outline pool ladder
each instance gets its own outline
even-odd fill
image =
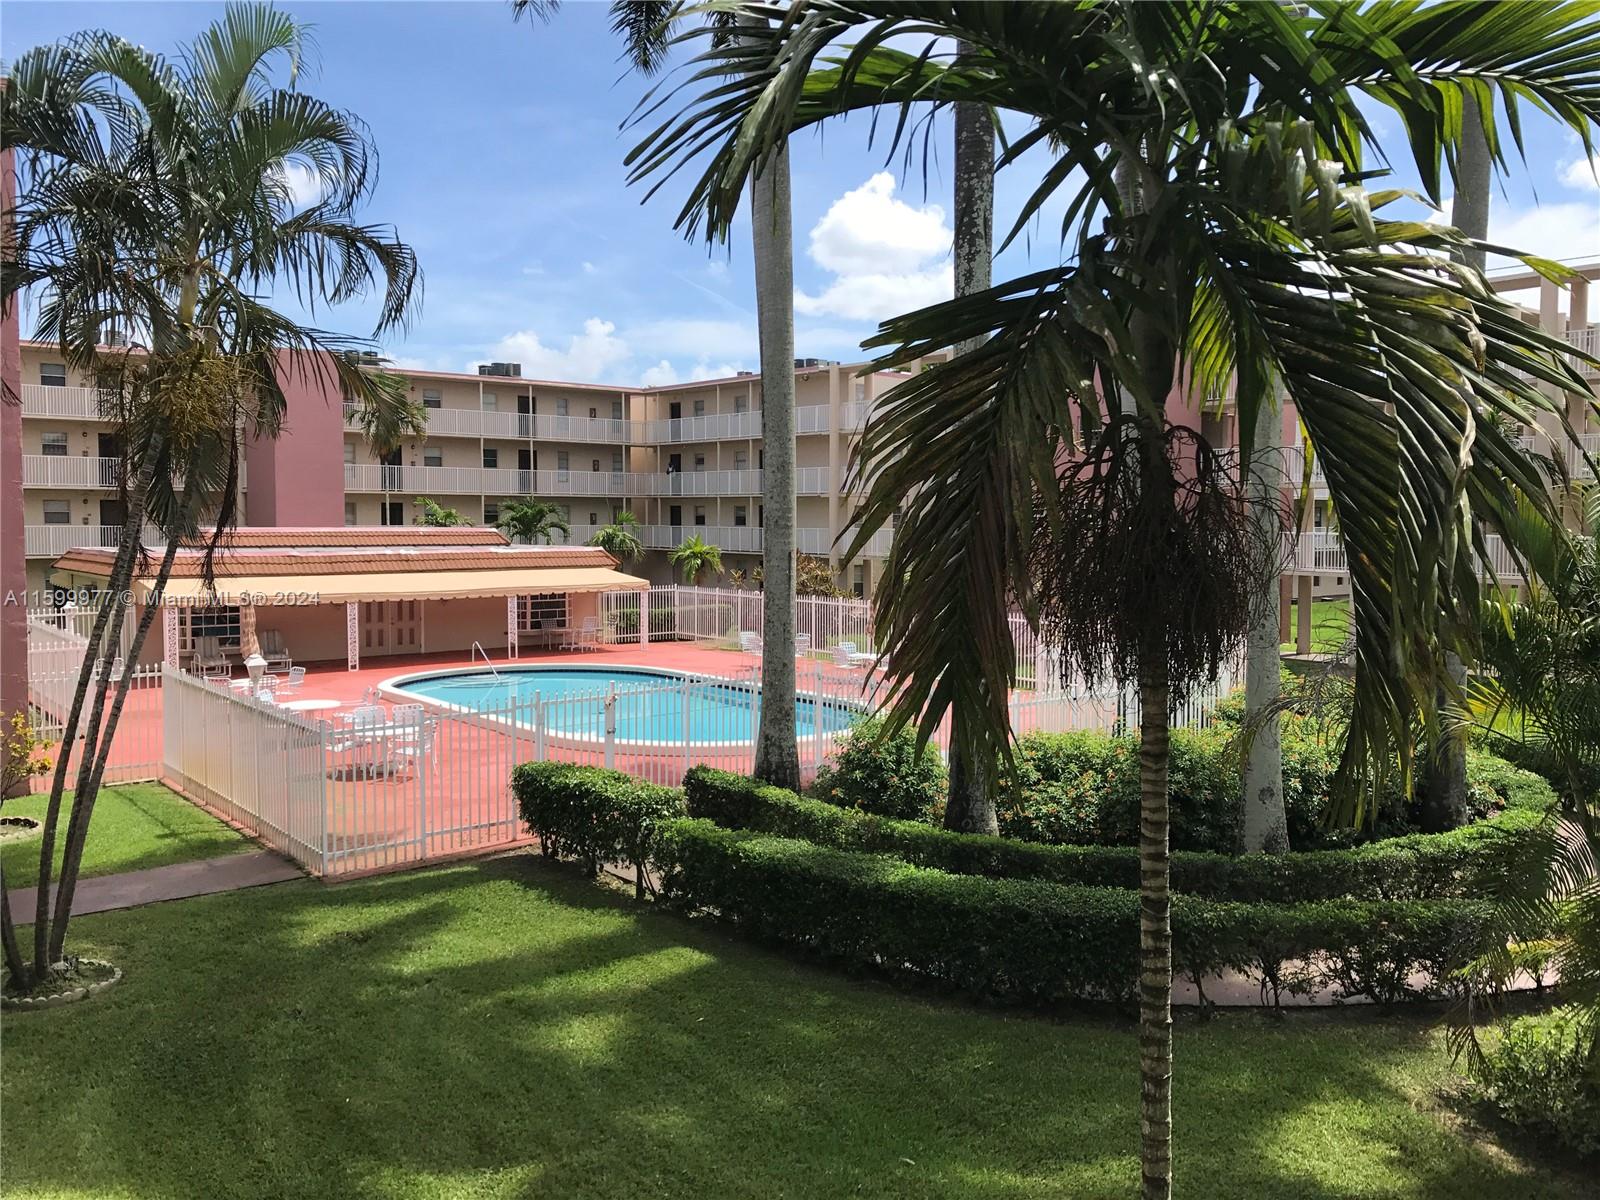
[[[488,654],[479,641],[474,640],[472,644],[473,656],[471,661],[475,661],[477,655],[481,655],[499,684],[504,682]]]

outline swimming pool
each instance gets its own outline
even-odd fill
[[[639,668],[613,667],[529,666],[419,674],[387,680],[381,689],[394,700],[417,700],[514,720],[521,724],[536,724],[541,711],[545,730],[575,738],[604,738],[608,731],[606,701],[614,689],[615,701],[609,733],[616,743],[713,745],[752,741],[759,718],[760,690],[749,684]],[[803,696],[796,701],[796,735],[803,738],[843,731],[861,714],[858,705]]]

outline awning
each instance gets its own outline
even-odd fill
[[[164,594],[168,602],[297,606],[322,603],[402,599],[445,599],[644,590],[650,587],[649,581],[605,567],[573,567],[310,575],[237,576],[217,579],[215,593],[206,592],[199,578],[187,577],[170,579]],[[138,601],[147,603],[153,588],[142,580],[134,585]]]

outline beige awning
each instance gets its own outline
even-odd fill
[[[231,604],[246,601],[264,606],[400,599],[442,599],[646,590],[649,581],[606,567],[570,567],[309,575],[242,576],[217,579],[215,593],[207,592],[197,577],[171,578],[164,593],[168,601]],[[136,583],[137,600],[147,602],[152,589],[149,582]]]

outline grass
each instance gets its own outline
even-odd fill
[[[85,843],[80,877],[85,878],[161,866],[246,851],[259,848],[230,827],[159,784],[143,783],[102,788]],[[12,887],[30,887],[37,883],[40,842],[37,836],[0,847],[0,858],[7,882]],[[3,815],[44,818],[48,796],[27,796],[5,801]],[[59,821],[55,861],[58,868],[63,854],[70,794]]]
[[[830,1197],[1095,1198],[1137,1193],[1136,1042],[1126,1022],[1082,1016],[1059,1020],[990,1011],[849,979],[734,940],[714,926],[647,910],[529,855],[332,886],[307,881],[79,919],[75,947],[124,966],[124,983],[87,1005],[6,1018],[6,1196],[20,1198],[351,1196],[411,1198]],[[1207,1023],[1180,1019],[1175,1063],[1179,1195],[1211,1198],[1577,1198],[1589,1184],[1461,1122],[1441,1097],[1456,1086],[1434,1012],[1395,1016],[1347,1010],[1278,1020],[1230,1013]]]
[[[1350,628],[1349,600],[1345,599],[1312,600],[1312,652],[1317,653],[1334,653],[1343,648],[1349,636]],[[1283,652],[1294,652],[1296,648],[1298,611],[1298,600],[1291,600],[1289,607],[1289,639],[1281,644]]]

